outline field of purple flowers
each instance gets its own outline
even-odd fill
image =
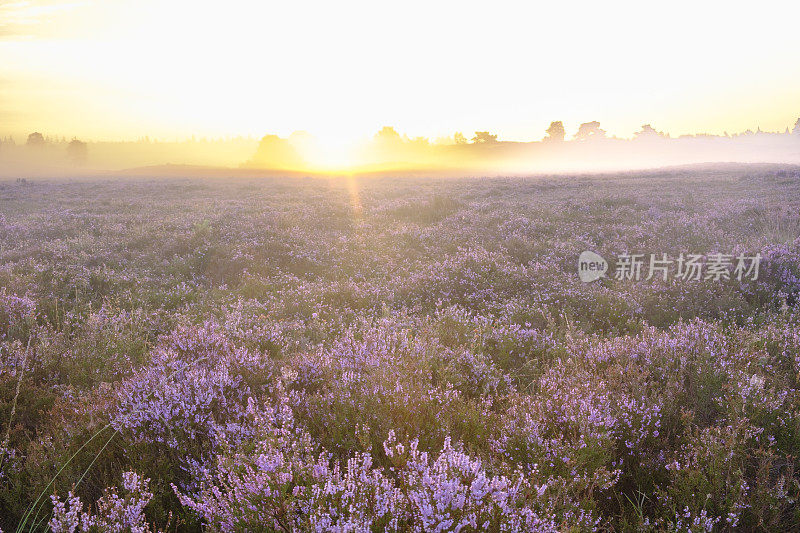
[[[0,530],[5,531],[332,531],[790,531],[800,526],[800,263],[800,172],[797,168],[727,167],[632,173],[614,176],[513,179],[127,179],[0,182]],[[761,255],[758,279],[661,279],[579,281],[576,258],[586,249],[612,259],[623,253]]]

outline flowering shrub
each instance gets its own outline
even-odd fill
[[[376,467],[369,453],[353,456],[343,464],[331,460],[327,453],[315,450],[309,435],[297,426],[287,405],[257,408],[251,401],[249,409],[257,430],[256,443],[219,456],[215,472],[204,472],[198,494],[188,496],[175,488],[181,502],[204,518],[213,527],[222,531],[235,531],[267,526],[277,530],[362,531],[380,530],[445,531],[477,531],[489,529],[501,531],[556,531],[552,519],[541,517],[526,504],[531,494],[520,472],[513,478],[487,475],[480,461],[454,449],[448,439],[436,459],[429,459],[429,453],[419,451],[417,440],[403,446],[392,433],[382,446],[392,465],[388,470]]]
[[[206,471],[201,474],[200,489],[196,495],[186,495],[174,487],[182,503],[202,517],[213,527],[222,531],[236,531],[266,526],[278,530],[311,528],[328,531],[363,531],[380,525],[391,530],[398,530],[401,519],[400,493],[380,471],[372,468],[372,460],[368,454],[350,459],[344,467],[329,460],[326,454],[316,452],[309,435],[295,424],[289,407],[285,404],[274,407],[256,407],[252,401],[248,408],[256,433],[254,444],[241,445],[234,451],[218,456],[215,472]]]
[[[97,532],[110,532],[150,533],[151,530],[145,519],[144,510],[154,494],[148,491],[148,481],[134,472],[126,472],[122,475],[123,496],[119,496],[116,489],[112,487],[105,490],[104,494],[96,503],[97,512],[93,513],[88,510],[84,511],[82,501],[70,491],[65,502],[53,495],[53,515],[48,525],[54,533]]]
[[[36,311],[36,302],[29,297],[21,297],[11,294],[10,295],[4,287],[0,289],[0,341],[8,339],[22,339],[26,330],[30,328],[31,324],[35,319]]]
[[[415,531],[558,531],[551,517],[539,516],[531,506],[531,491],[522,472],[515,472],[513,478],[502,476],[492,476],[485,471],[480,460],[475,459],[452,447],[450,440],[445,438],[444,447],[435,459],[429,457],[429,453],[420,451],[416,439],[407,445],[397,442],[393,432],[384,444],[384,451],[394,465],[392,471],[397,474],[402,493],[410,507],[411,529]]]
[[[85,180],[5,184],[0,229],[0,530],[50,528],[56,531],[648,531],[791,531],[800,528],[797,452],[800,447],[800,317],[798,300],[800,203],[796,181],[765,167],[631,173],[625,176],[481,180],[365,179],[348,188],[335,179]],[[583,284],[576,274],[576,259],[586,249],[611,259],[621,253],[762,255],[756,280],[605,279]]]
[[[202,327],[181,328],[166,337],[154,351],[149,365],[136,375],[122,383],[119,392],[118,411],[112,422],[116,430],[129,432],[135,441],[158,442],[176,449],[190,442],[218,439],[220,433],[235,432],[245,414],[247,399],[269,383],[271,372],[270,360],[244,349],[234,347],[212,324],[208,323]]]

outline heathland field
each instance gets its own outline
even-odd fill
[[[523,179],[304,178],[8,180],[0,183],[0,528],[4,531],[447,531],[787,531],[800,529],[800,474],[795,468],[800,445],[800,173],[797,167],[726,166],[592,176],[558,176]],[[578,256],[588,249],[609,261],[606,276],[586,284],[578,277]]]

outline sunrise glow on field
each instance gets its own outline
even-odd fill
[[[797,3],[668,2],[314,2],[146,0],[0,0],[0,533],[310,532],[327,533],[629,532],[633,533],[800,531],[800,56]]]

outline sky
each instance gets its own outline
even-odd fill
[[[783,130],[800,116],[800,43],[797,36],[800,2],[599,1],[503,2],[400,1],[278,2],[160,0],[0,0],[0,135],[34,132],[93,140],[202,137],[283,135],[302,129],[333,145],[367,138],[387,124],[412,137],[436,137],[489,129],[503,140],[538,140],[552,120],[562,120],[571,136],[582,122],[598,120],[609,134],[628,138],[645,123],[672,134],[736,132],[748,129]]]

